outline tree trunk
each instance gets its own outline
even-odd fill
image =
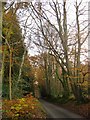
[[[81,48],[80,39],[80,32],[79,19],[79,14],[78,16],[79,12],[79,8],[77,4],[77,0],[76,2],[76,18],[77,30],[77,34],[78,44],[78,48],[77,61],[77,82],[79,82],[79,76],[80,62],[80,52]]]
[[[72,87],[73,92],[76,100],[77,100],[78,103],[81,103],[86,101],[82,93],[82,91],[81,86],[74,83],[74,85]]]
[[[63,70],[62,72],[62,78],[60,78],[60,77],[57,70],[59,69],[56,69],[56,75],[60,82],[61,82],[63,89],[63,96],[65,99],[69,99],[68,98],[70,94],[70,92],[68,82],[66,78],[63,76],[65,75]]]
[[[12,51],[10,49],[10,60],[9,73],[9,97],[10,101],[12,98],[12,76],[11,78],[12,72],[11,74],[12,70]]]
[[[67,79],[69,78],[65,77],[65,73],[63,71],[63,87],[64,91],[63,98],[64,96],[67,100],[70,94],[69,86],[68,81]]]

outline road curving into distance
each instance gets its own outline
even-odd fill
[[[74,118],[74,119],[77,118],[80,120],[81,117],[81,120],[82,120],[83,116],[82,118],[81,116],[74,113],[63,108],[57,106],[53,104],[43,100],[40,100],[41,103],[47,114],[48,118]],[[71,120],[72,120],[73,119],[71,119]]]

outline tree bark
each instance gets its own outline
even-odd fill
[[[12,98],[12,76],[11,78],[12,72],[12,51],[10,49],[10,60],[9,73],[9,97],[10,101]]]

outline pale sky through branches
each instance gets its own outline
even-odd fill
[[[72,34],[74,30],[74,33],[77,29],[75,25],[76,24],[75,21],[76,17],[75,19],[75,2],[76,0],[67,0],[67,23],[71,25],[72,28],[69,29],[69,26],[70,27],[68,24],[68,28],[70,31]],[[88,25],[88,4],[89,0],[82,0],[82,1],[82,4],[80,9],[82,9],[85,5],[85,8],[84,8],[86,11],[84,15],[83,15],[79,18],[80,22],[85,21],[83,20],[87,20],[87,22],[83,23],[81,26],[82,29],[84,29],[84,27]],[[48,10],[52,11],[49,5],[49,2],[52,2],[52,0],[22,0],[22,2],[32,2],[30,1],[34,2],[38,2],[41,1],[43,6],[44,6],[46,10]],[[38,54],[38,48],[32,43],[34,42],[31,42],[31,46],[29,50],[29,52],[30,56]],[[83,59],[86,57],[84,56],[88,56],[88,53],[85,53],[85,50],[88,50],[88,38],[85,43],[84,43],[82,48],[83,50],[83,55],[80,57]],[[50,13],[46,12],[52,22],[52,23],[56,23],[56,21],[53,16],[54,15],[50,15],[48,14]],[[21,16],[20,20],[23,20],[27,18],[28,15],[29,17],[29,13],[27,11],[24,15],[23,13],[23,17]],[[28,41],[29,38],[27,37],[31,34],[30,33],[29,29],[27,29],[27,36],[25,40],[27,43]],[[27,23],[28,25],[31,24],[31,18],[29,18]],[[84,34],[85,35],[87,33],[88,29],[89,28],[87,28]],[[63,0],[57,0],[57,1],[62,3]],[[32,27],[35,26],[33,22],[32,23]],[[81,1],[81,0],[77,0],[78,3]],[[33,34],[33,40],[35,36]],[[21,0],[17,1],[19,2]]]

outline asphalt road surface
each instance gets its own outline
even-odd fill
[[[47,114],[48,118],[82,118],[80,119],[84,118],[72,112],[62,108],[50,103],[43,100],[40,100],[40,101],[44,108]]]

